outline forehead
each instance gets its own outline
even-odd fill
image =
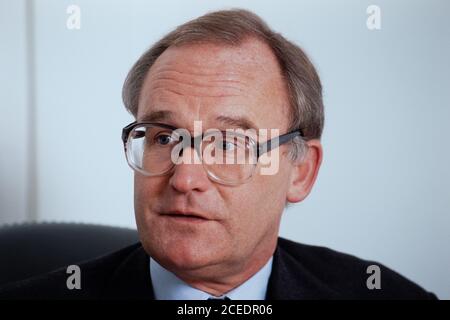
[[[289,109],[286,86],[281,74],[276,58],[268,46],[257,40],[249,40],[238,46],[230,46],[205,43],[169,48],[158,58],[146,76],[139,100],[137,121],[147,118],[151,118],[156,112],[160,116],[164,114],[172,114],[171,119],[167,119],[177,126],[188,127],[192,125],[194,120],[202,120],[208,127],[220,124],[220,119],[235,118],[250,120],[257,128],[277,128],[282,129],[287,126]]]

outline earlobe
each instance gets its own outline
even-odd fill
[[[306,154],[301,162],[293,163],[293,166],[290,178],[290,183],[286,198],[287,202],[294,203],[299,202],[305,199],[310,192],[316,180],[319,171],[323,156],[323,151],[320,140],[314,139],[306,142],[308,146]]]

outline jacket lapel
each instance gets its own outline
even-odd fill
[[[103,296],[108,299],[149,299],[154,300],[154,295],[151,280],[149,266],[149,257],[141,245],[139,245],[118,267],[111,278],[109,280],[105,287],[104,295]]]
[[[301,261],[293,256],[282,247],[279,240],[274,256],[273,265],[266,296],[266,300],[300,300],[323,299],[333,299],[338,298],[338,294],[322,282],[309,270],[302,265]]]

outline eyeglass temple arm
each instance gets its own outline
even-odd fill
[[[297,136],[303,136],[302,132],[301,130],[297,130],[292,132],[276,137],[261,144],[258,144],[257,154],[257,158],[259,158],[262,154],[266,153],[279,146],[288,142]]]

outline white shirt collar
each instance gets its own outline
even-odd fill
[[[212,296],[210,294],[192,287],[180,279],[174,274],[163,267],[150,257],[150,272],[155,299],[160,300],[205,300]],[[226,296],[232,300],[264,300],[265,298],[270,275],[271,274],[273,257],[271,257],[265,265],[256,273],[250,278],[239,286],[228,292]]]

